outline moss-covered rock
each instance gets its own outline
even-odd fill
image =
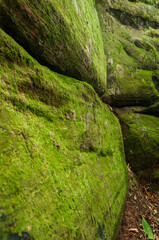
[[[115,238],[119,228],[127,185],[127,173],[124,158],[123,144],[119,122],[106,105],[102,103],[91,86],[86,83],[52,72],[47,68],[40,65],[11,38],[0,30],[0,106],[0,230],[0,239],[5,240],[35,240],[64,239],[111,240]]]
[[[58,0],[34,0],[36,1],[28,0],[0,0],[0,26],[19,43],[36,59],[42,64],[51,68],[55,71],[71,77],[88,82],[93,86],[98,93],[102,95],[106,89],[106,62],[105,58],[101,31],[97,13],[95,9],[93,0],[64,0],[66,1]]]
[[[149,1],[107,0],[97,0],[97,8],[102,30],[105,52],[108,63],[108,93],[104,96],[103,100],[114,106],[132,106],[137,105],[148,106],[157,102],[159,98],[159,19],[159,1]]]
[[[127,161],[131,164],[132,169],[146,177],[151,177],[159,179],[159,150],[159,118],[154,116],[148,116],[150,115],[136,113],[128,108],[117,110],[116,111],[120,120],[123,132],[124,142]]]
[[[143,0],[109,0],[97,0],[96,3],[102,30],[104,46],[106,56],[108,64],[108,91],[102,99],[113,106],[119,107],[128,106],[129,108],[118,110],[117,111],[122,124],[124,138],[126,157],[132,168],[138,173],[143,171],[143,175],[157,178],[158,174],[159,156],[159,139],[158,135],[159,123],[158,115],[159,117],[159,1]]]

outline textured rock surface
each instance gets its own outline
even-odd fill
[[[115,109],[122,125],[126,155],[133,169],[140,174],[159,178],[159,118],[159,1],[144,0],[140,1],[114,0],[97,0],[95,9],[95,1],[89,0],[56,1],[38,0],[0,0],[0,25],[11,37],[0,30],[0,146],[0,240],[47,240],[51,239],[102,240],[112,240],[116,237],[120,224],[127,184],[127,177],[122,138],[119,122],[107,106],[101,102],[95,91],[102,96],[102,100],[116,107],[130,106],[123,109]],[[21,47],[22,45],[32,56],[32,57]],[[109,79],[106,84],[106,71]],[[99,14],[99,23],[96,8]],[[52,71],[42,65],[49,67]]]
[[[102,0],[97,0],[97,9],[102,29],[105,52],[108,63],[108,93],[104,100],[112,105],[120,107],[121,106],[130,106],[137,105],[148,106],[158,101],[159,95],[159,40],[158,42],[159,34],[159,1],[139,1],[117,0],[112,1]]]
[[[0,103],[0,205],[0,239],[17,240],[33,240],[65,239],[110,240],[115,238],[119,228],[126,190],[127,182],[127,175],[123,149],[123,145],[120,127],[118,120],[100,100],[90,85],[52,72],[47,68],[40,65],[11,38],[2,31],[0,31]]]
[[[130,109],[125,108],[123,109],[117,110],[118,116],[120,119],[124,137],[124,141],[127,160],[130,164],[133,170],[143,175],[148,176],[159,179],[159,133],[159,117],[151,116],[143,114],[136,113]]]
[[[102,95],[106,88],[106,63],[103,46],[101,31],[97,14],[95,9],[93,0],[71,0],[73,1],[67,0],[64,1],[60,0],[53,0],[49,1],[45,0],[39,1],[41,0],[0,0],[0,26],[19,43],[36,59],[42,64],[50,67],[55,71],[71,77],[88,82],[93,86],[98,93]]]
[[[126,157],[131,164],[133,169],[138,172],[143,169],[147,169],[151,167],[155,169],[154,171],[157,172],[159,160],[159,137],[158,133],[159,121],[159,93],[159,1],[143,0],[130,1],[126,0],[115,0],[111,1],[103,0],[97,0],[97,8],[102,30],[104,47],[108,66],[108,74],[107,78],[108,86],[108,93],[103,97],[103,101],[105,101],[113,106],[119,107],[128,106],[128,107],[133,106],[134,113],[128,110],[118,110],[119,116],[122,123],[125,147]],[[153,176],[153,171],[149,171],[146,175]],[[159,175],[155,172],[155,176]]]

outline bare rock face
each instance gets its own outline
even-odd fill
[[[55,0],[49,1],[45,0],[39,1],[41,0],[1,0],[0,5],[0,26],[31,54],[36,59],[42,64],[47,66],[59,73],[90,83],[101,96],[106,91],[106,62],[104,52],[100,26],[93,0],[71,0],[73,1],[67,0],[64,1],[60,0]]]
[[[127,187],[127,174],[122,136],[119,122],[106,105],[102,103],[98,96],[89,84],[56,73],[41,65],[36,61],[20,46],[4,32],[0,31],[0,108],[0,230],[0,239],[6,240],[69,240],[98,240],[111,240],[116,238],[120,225],[122,213]]]

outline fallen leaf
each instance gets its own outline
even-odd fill
[[[147,234],[149,238],[150,239],[154,239],[154,235],[153,234],[150,226],[145,219],[144,217],[142,220],[142,225],[144,230]]]
[[[133,228],[129,229],[129,231],[138,233],[139,232],[137,228]]]

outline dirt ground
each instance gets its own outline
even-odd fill
[[[129,166],[128,165],[129,178],[129,182],[127,195],[125,205],[121,229],[119,234],[117,238],[117,240],[134,240],[138,239],[147,240],[149,239],[142,226],[142,218],[144,217],[149,224],[151,228],[154,235],[154,240],[159,240],[159,186],[159,182],[154,182],[146,181],[142,179],[139,180],[135,174],[131,171]]]

